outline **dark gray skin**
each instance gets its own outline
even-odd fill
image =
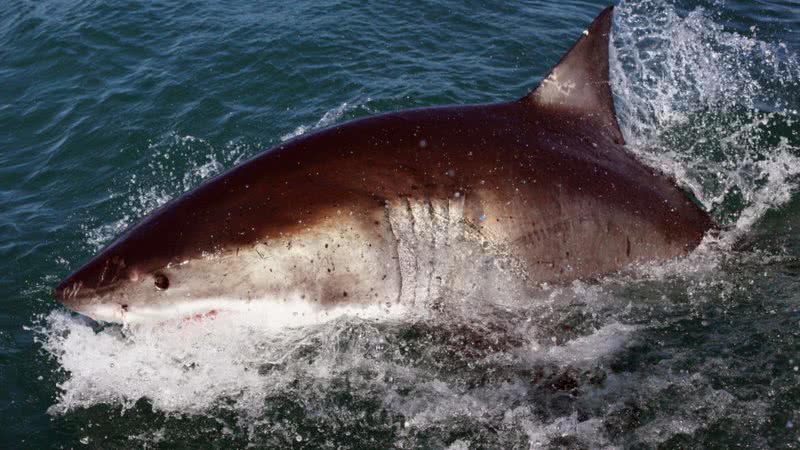
[[[300,137],[265,152],[194,189],[152,213],[55,288],[55,296],[68,307],[103,320],[117,320],[107,314],[95,312],[97,305],[119,307],[123,315],[134,305],[152,305],[161,301],[179,301],[167,294],[180,285],[180,301],[224,296],[249,302],[264,296],[285,300],[293,295],[326,305],[348,302],[430,300],[436,283],[454,288],[464,280],[453,266],[467,262],[459,242],[474,242],[485,253],[506,260],[508,269],[529,283],[560,282],[610,273],[632,263],[674,258],[692,250],[715,224],[671,179],[638,162],[626,149],[616,120],[608,79],[608,41],[613,11],[609,6],[600,15],[538,88],[520,100],[486,105],[451,106],[402,111],[357,120]],[[263,274],[242,256],[253,250],[264,260]],[[365,253],[344,254],[342,248],[363,246]],[[291,255],[293,243],[302,245],[303,256]],[[316,267],[335,260],[335,270]],[[226,263],[207,263],[210,256]]]

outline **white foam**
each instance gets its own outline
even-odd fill
[[[576,412],[568,416],[560,417],[551,423],[538,423],[534,422],[529,419],[525,421],[525,430],[528,437],[530,449],[546,448],[554,439],[571,436],[581,436],[585,442],[590,443],[593,448],[610,448],[608,440],[603,431],[603,424],[601,420],[596,419],[584,420],[582,421],[578,419]]]
[[[317,332],[331,328],[324,325],[345,318],[349,321],[392,321],[403,315],[401,308],[374,307],[340,308],[323,314],[306,314],[295,332],[279,324],[291,322],[286,317],[275,316],[267,318],[252,311],[227,312],[198,320],[172,321],[150,326],[110,327],[97,332],[85,321],[61,311],[54,311],[47,317],[43,343],[46,350],[57,359],[61,367],[70,375],[59,387],[62,393],[50,412],[58,413],[102,403],[121,404],[125,409],[141,398],[148,398],[157,410],[168,412],[204,412],[228,396],[260,396],[270,391],[264,388],[282,375],[274,377],[259,375],[261,365],[282,363]],[[321,378],[328,369],[322,364],[315,374]],[[293,311],[285,310],[284,314],[292,315],[291,321],[298,323]],[[317,325],[313,330],[301,328]]]
[[[566,344],[549,348],[544,356],[548,359],[555,361],[562,365],[596,361],[600,358],[612,355],[630,344],[630,335],[635,331],[636,327],[613,322],[598,329],[592,334],[576,338],[567,342]]]

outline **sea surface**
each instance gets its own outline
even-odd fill
[[[630,268],[611,277],[546,287],[538,298],[520,298],[499,288],[497,295],[468,303],[450,298],[444,311],[344,316],[299,327],[264,327],[257,318],[222,317],[189,324],[137,328],[95,323],[62,308],[49,294],[56,283],[150,211],[215,174],[294,136],[363,116],[413,107],[501,101],[523,96],[541,80],[602,8],[603,1],[370,1],[299,0],[276,2],[190,0],[186,1],[4,0],[0,6],[0,448],[576,448],[800,448],[800,31],[800,4],[795,0],[664,1],[626,0],[617,5],[612,46],[612,86],[629,148],[645,162],[670,175],[715,217],[723,229],[685,259]]]

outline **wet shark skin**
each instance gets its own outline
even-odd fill
[[[376,300],[401,302],[406,297],[431,297],[431,281],[420,284],[421,278],[449,278],[457,264],[467,263],[454,242],[468,240],[487,253],[506,259],[512,272],[529,283],[560,282],[610,273],[632,263],[671,258],[689,252],[715,224],[671,179],[637,161],[624,147],[614,112],[608,82],[607,50],[612,10],[606,9],[537,89],[521,100],[483,105],[447,106],[393,112],[360,119],[302,136],[266,151],[159,208],[56,287],[55,297],[78,312],[93,304],[112,301],[126,311],[133,295],[118,292],[170,271],[169,289],[146,288],[197,296],[225,294],[202,284],[217,284],[233,297],[249,299],[277,291],[282,299],[298,288],[322,304]],[[260,254],[258,247],[271,248],[269,270],[282,272],[288,286],[277,287],[269,278],[250,272],[252,264],[237,263],[236,255]],[[292,244],[309,240],[307,263],[292,262],[291,270],[284,269]],[[230,258],[225,265],[206,264],[191,277],[175,267],[211,258]],[[357,246],[367,244],[369,255],[331,256],[331,245]],[[340,268],[352,262],[353,269],[329,275],[312,262],[336,257]],[[220,283],[235,265],[242,274],[238,282]],[[331,241],[318,237],[339,229],[352,231]],[[382,267],[381,273],[370,273],[369,265]],[[192,289],[173,281],[191,280]],[[147,294],[148,301],[158,302],[158,294]],[[429,268],[433,259],[445,269]],[[277,252],[274,242],[289,248]]]

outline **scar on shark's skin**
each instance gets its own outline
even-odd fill
[[[441,106],[393,112],[355,120],[294,138],[208,181],[150,214],[55,287],[54,296],[69,308],[98,320],[137,322],[210,317],[218,311],[249,310],[260,304],[265,318],[277,311],[294,311],[287,321],[311,311],[324,311],[348,305],[400,304],[416,308],[444,308],[443,292],[455,297],[479,291],[488,282],[528,286],[601,276],[635,263],[679,257],[694,249],[715,223],[672,180],[641,163],[627,151],[616,117],[609,80],[609,45],[613,8],[602,11],[538,87],[520,99],[481,105]]]

